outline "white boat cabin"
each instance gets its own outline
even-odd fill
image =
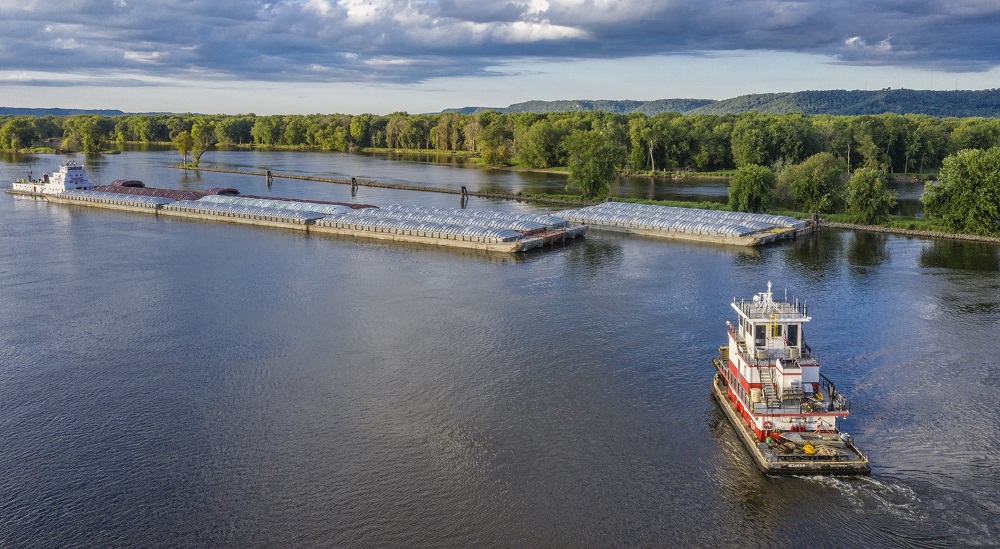
[[[14,182],[12,188],[15,191],[34,194],[56,194],[73,190],[90,190],[93,186],[88,179],[82,165],[77,164],[72,161],[60,167],[59,171],[52,174],[45,174],[39,179],[27,178]]]
[[[745,361],[740,361],[740,374],[751,386],[761,384],[758,372],[760,367],[771,366],[771,380],[779,392],[786,395],[790,392],[799,392],[807,396],[819,390],[819,364],[809,356],[808,348],[803,341],[803,325],[812,319],[806,313],[805,303],[773,300],[770,283],[768,283],[768,291],[756,294],[751,301],[735,300],[731,305],[738,315],[737,326],[731,326],[730,348],[739,350]]]
[[[731,306],[737,313],[736,325],[728,322],[728,346],[719,350],[724,352],[720,373],[727,381],[731,398],[746,421],[762,440],[770,432],[801,431],[818,431],[831,432],[836,430],[836,420],[850,415],[848,403],[831,381],[820,373],[820,366],[803,338],[803,326],[810,321],[805,304],[795,300],[775,300],[769,282],[767,291],[759,293],[750,300],[734,300]]]

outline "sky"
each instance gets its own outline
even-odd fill
[[[527,100],[606,99],[649,100],[675,98],[723,99],[746,94],[810,90],[903,88],[933,90],[1000,88],[1000,0],[272,0],[0,0],[0,107],[115,109],[131,112],[259,113],[268,114],[431,112],[466,106],[502,107]]]

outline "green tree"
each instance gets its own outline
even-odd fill
[[[234,117],[225,117],[215,123],[216,142],[225,145],[232,145],[243,144],[251,142],[253,138],[251,133],[254,123],[254,118],[249,116],[238,116]]]
[[[330,147],[336,150],[347,151],[350,147],[349,131],[347,127],[339,125],[334,127],[332,133],[332,141]]]
[[[251,129],[251,135],[257,145],[270,146],[278,145],[284,130],[282,117],[275,115],[258,117],[257,116]]]
[[[949,229],[958,232],[982,235],[1000,235],[1000,147],[994,147],[987,150],[977,149],[965,149],[944,159],[938,182],[929,182],[921,199],[927,216],[941,219]]]
[[[32,143],[37,137],[35,130],[31,121],[24,118],[12,118],[3,123],[0,127],[0,149],[5,150],[15,151],[30,147]]]
[[[764,119],[769,136],[768,140],[771,144],[771,151],[770,164],[780,159],[793,163],[799,162],[816,152],[818,139],[815,131],[809,121],[802,115],[798,113],[769,116]]]
[[[953,150],[972,149],[985,149],[1000,145],[1000,122],[994,119],[974,118],[967,118],[960,121],[951,134],[951,141],[953,145]]]
[[[889,142],[888,133],[881,118],[874,116],[865,115],[852,119],[852,131],[854,139],[857,144],[857,151],[863,158],[863,167],[878,169],[889,167],[890,161],[886,153],[887,145],[882,144]]]
[[[298,115],[290,115],[283,118],[283,129],[280,143],[284,145],[293,146],[301,146],[306,144],[306,133],[308,126],[305,117]]]
[[[869,224],[875,224],[887,221],[890,217],[891,208],[896,204],[896,193],[887,189],[887,178],[885,172],[871,168],[861,168],[854,173],[847,183],[847,204],[848,212],[856,223]]]
[[[559,153],[562,134],[549,121],[542,120],[533,125],[525,131],[518,147],[517,160],[523,166],[531,168],[548,168],[559,164],[560,157]]]
[[[776,175],[772,170],[764,166],[752,164],[746,164],[739,167],[730,182],[729,191],[729,206],[733,211],[750,212],[761,212],[767,208],[770,195],[776,183]]]
[[[478,139],[481,156],[489,165],[498,166],[508,164],[512,156],[513,142],[513,135],[508,127],[504,118],[498,117],[481,131]]]
[[[579,189],[585,199],[607,196],[611,186],[618,176],[618,167],[624,159],[624,151],[609,138],[600,132],[577,130],[568,135],[563,141],[562,145],[567,154],[569,173],[567,189]]]
[[[779,177],[779,187],[788,189],[794,198],[795,206],[804,211],[819,213],[831,213],[839,210],[843,203],[843,182],[847,168],[846,163],[827,152],[815,154],[799,164],[790,166],[783,170]]]
[[[173,137],[172,142],[174,146],[182,156],[184,164],[187,165],[187,158],[193,147],[194,141],[189,131],[180,131]]]
[[[476,117],[471,117],[461,130],[464,137],[466,150],[474,152],[478,152],[478,140],[483,128]]]
[[[730,148],[732,128],[732,123],[713,115],[696,115],[689,117],[693,122],[691,133],[692,140],[691,151],[691,160],[695,168],[700,171],[724,169],[730,162]]]
[[[63,135],[63,131],[56,116],[49,115],[35,118],[31,120],[34,131],[38,139],[42,139],[57,138]]]
[[[73,144],[79,144],[84,153],[100,153],[103,149],[105,134],[101,127],[108,124],[101,117],[93,115],[69,116],[64,122],[64,137],[63,148],[73,148]],[[114,123],[109,117],[105,119],[110,123],[112,132]]]
[[[200,159],[206,150],[215,144],[216,138],[215,128],[210,120],[203,119],[194,123],[190,132],[192,162],[194,166],[199,166]]]
[[[735,164],[739,167],[746,165],[762,165],[770,163],[770,146],[768,132],[757,116],[743,116],[735,123],[731,136],[731,150]]]
[[[410,122],[409,115],[405,112],[396,112],[389,115],[385,129],[386,143],[386,147],[391,149],[402,148],[406,148],[405,142],[408,136],[410,129]]]
[[[640,115],[629,119],[629,133],[631,145],[631,164],[634,169],[640,169],[648,165],[651,172],[655,173],[656,166],[655,157],[656,148],[662,136],[656,131],[651,120],[644,115]]]
[[[919,175],[929,160],[932,165],[938,165],[946,148],[946,138],[944,129],[940,119],[924,115],[907,115],[912,124],[910,130],[905,136],[903,141],[904,147],[904,173],[916,166]]]
[[[371,129],[372,114],[361,114],[351,118],[349,129],[349,134],[353,143],[360,147],[371,146],[369,139],[369,133]]]

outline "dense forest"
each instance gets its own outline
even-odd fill
[[[622,173],[731,170],[746,164],[773,165],[798,163],[815,154],[825,151],[847,162],[850,168],[882,167],[890,173],[909,174],[937,170],[946,156],[964,148],[986,149],[1000,144],[1000,120],[989,118],[940,118],[923,115],[805,116],[797,114],[683,115],[676,113],[618,115],[599,111],[541,114],[527,113],[503,114],[491,111],[475,114],[448,113],[419,115],[396,113],[388,115],[287,115],[283,116],[160,114],[108,116],[90,115],[28,117],[0,115],[0,150],[25,150],[46,139],[62,150],[98,152],[116,143],[169,143],[185,131],[194,138],[193,151],[218,146],[288,147],[343,151],[370,148],[449,151],[478,154],[487,164],[542,168],[566,166],[565,139],[575,131],[597,131],[622,150],[617,166]]]
[[[802,212],[851,213],[859,222],[882,222],[894,201],[885,188],[885,179],[893,174],[945,173],[949,160],[963,150],[986,150],[1000,146],[1000,120],[992,118],[940,118],[927,115],[886,114],[853,116],[748,113],[684,115],[674,112],[652,115],[585,111],[542,114],[485,112],[473,114],[447,113],[413,115],[401,112],[385,115],[213,115],[169,114],[41,116],[0,116],[0,150],[30,150],[44,141],[61,150],[100,152],[117,143],[172,143],[187,161],[197,165],[203,153],[215,146],[285,147],[345,151],[367,149],[431,150],[476,155],[485,163],[498,166],[511,165],[528,168],[570,167],[569,182],[586,197],[602,196],[616,174],[737,170],[729,202],[734,209],[759,210],[777,206]],[[933,216],[957,203],[939,197],[928,209]],[[980,163],[982,172],[989,173],[990,160],[966,158]],[[1000,223],[1000,214],[986,223],[991,227]],[[962,173],[957,167],[946,173]],[[773,177],[756,168],[764,167]]]

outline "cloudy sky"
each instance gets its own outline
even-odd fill
[[[1000,88],[1000,0],[985,0],[147,0],[0,0],[0,106],[122,109],[131,112],[282,113],[434,112],[448,107],[499,106],[534,99],[596,99],[727,98],[749,93],[827,89],[879,89],[884,87],[941,90]]]

